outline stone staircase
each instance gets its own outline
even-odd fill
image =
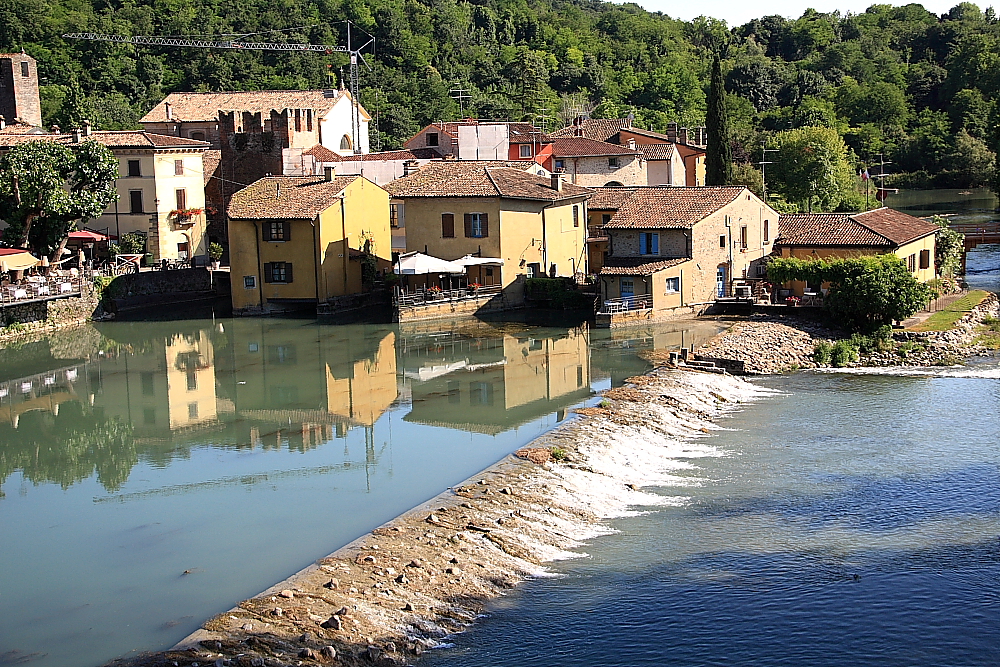
[[[696,355],[687,348],[683,348],[678,352],[670,352],[670,363],[676,367],[691,370],[720,374],[727,374],[727,370],[716,365],[715,361],[698,359]]]

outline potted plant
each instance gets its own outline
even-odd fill
[[[208,253],[211,260],[212,269],[215,270],[219,269],[221,258],[224,252],[224,248],[219,243],[213,242],[209,244]]]
[[[800,297],[792,295],[786,298],[786,304],[790,307],[794,307],[798,306],[799,302],[801,301]]]

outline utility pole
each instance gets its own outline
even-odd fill
[[[778,152],[778,149],[766,149],[766,143],[762,145],[762,160],[758,163],[761,167],[763,198],[764,203],[767,204],[767,190],[765,174],[765,165],[774,163],[770,161],[766,161],[766,152]]]
[[[470,100],[471,96],[468,89],[458,88],[453,88],[449,90],[450,97],[458,102],[460,106],[460,118],[465,119],[464,106],[465,100]]]

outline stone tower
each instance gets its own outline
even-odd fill
[[[40,104],[37,65],[33,58],[23,53],[17,54],[0,54],[0,114],[7,123],[21,122],[39,128],[42,124]]]

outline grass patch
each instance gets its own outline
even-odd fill
[[[979,336],[976,338],[975,343],[994,350],[1000,349],[1000,319],[988,317],[983,319],[981,326],[978,327]]]
[[[945,331],[950,330],[960,318],[977,306],[990,294],[983,290],[974,290],[940,310],[934,313],[925,321],[909,330],[918,332]]]

